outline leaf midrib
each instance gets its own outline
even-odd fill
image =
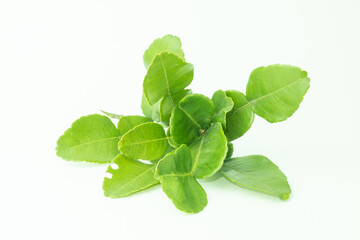
[[[159,55],[163,70],[164,74],[164,77],[166,81],[168,92],[168,94],[174,106],[175,106],[175,103],[172,96],[170,89],[169,82],[166,69],[161,55]]]
[[[302,78],[292,83],[285,86],[274,91],[264,95],[258,98],[256,98],[250,101],[244,105],[234,111],[229,113],[230,116],[243,109],[249,105],[253,104],[257,101],[262,100],[262,99],[277,93],[278,92],[284,90],[289,87],[290,87],[295,84],[307,78],[307,77],[303,78]]]
[[[255,188],[256,187],[249,186],[238,182],[232,178],[228,177],[234,181],[235,182],[243,186],[245,186],[254,189],[258,190],[274,195],[279,195],[274,192],[268,190],[272,188],[256,179],[244,173],[237,169],[235,169],[231,167],[224,165],[223,167],[230,169],[239,173],[247,177],[257,183],[258,183],[266,188],[267,190]],[[220,170],[223,174],[227,176],[224,172]]]
[[[179,108],[179,109],[183,111],[188,118],[200,129],[202,129],[201,125],[194,119],[193,120],[192,116],[188,113],[182,108],[181,107],[180,105]]]
[[[140,142],[129,144],[122,144],[121,147],[129,146],[138,145],[146,143],[160,141],[166,139],[168,139],[168,137],[162,137],[164,138],[160,138],[148,140]]]
[[[89,145],[100,142],[105,141],[107,141],[119,138],[119,136],[115,137],[107,138],[95,140],[90,142],[84,143],[69,147],[62,147],[65,149],[71,149],[87,145]]]
[[[131,183],[138,179],[139,178],[144,175],[149,171],[155,168],[154,167],[153,165],[152,167],[146,170],[140,174],[138,175],[134,178],[122,185],[116,192],[117,193],[118,193],[126,187]],[[155,182],[158,182],[155,180],[154,178]],[[152,182],[151,184],[153,184]]]

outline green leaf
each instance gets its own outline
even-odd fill
[[[193,65],[185,62],[176,55],[174,54],[164,52],[155,57],[151,65],[148,70],[143,83],[143,91],[147,100],[152,105],[159,101],[163,97],[168,95],[172,98],[174,94],[175,94],[187,87],[192,81],[194,73]]]
[[[159,101],[153,105],[150,105],[147,100],[144,94],[142,96],[141,108],[144,115],[149,118],[153,119],[153,121],[160,122],[160,101]]]
[[[139,161],[130,159],[125,156],[120,154],[114,159],[113,159],[112,163],[108,168],[106,172],[111,174],[112,176],[109,180],[106,176],[103,183],[104,196],[114,198],[124,197],[130,195],[134,193],[148,188],[160,182],[154,178],[155,169],[156,165],[150,164],[146,164]],[[115,164],[115,168],[113,168]]]
[[[276,196],[284,200],[288,199],[291,190],[287,181],[286,177],[277,166],[264,156],[258,155],[253,155],[249,156],[226,159],[220,171],[221,171],[228,180],[246,188],[252,189]]]
[[[174,108],[170,121],[170,126],[171,134],[176,142],[180,144],[184,143],[184,144],[188,143],[202,132],[209,127],[214,110],[214,106],[211,100],[205,96],[200,94],[193,94],[185,97],[181,100],[178,107]]]
[[[227,145],[228,149],[225,159],[231,158],[232,154],[233,156],[234,149],[233,144],[232,142],[228,142]]]
[[[228,90],[225,94],[233,100],[234,106],[230,112],[226,116],[226,122],[227,122],[225,131],[224,132],[230,142],[240,137],[246,133],[251,126],[254,120],[254,113],[249,102],[243,93],[235,90]]]
[[[152,122],[152,120],[150,118],[136,115],[132,115],[130,116],[122,116],[119,120],[118,125],[117,127],[119,131],[121,136],[128,132],[128,131],[141,124],[147,122]]]
[[[226,138],[224,134],[220,123],[214,123],[201,137],[200,139],[189,145],[189,146],[194,163],[192,172],[196,178],[206,178],[211,176],[215,173],[220,169],[222,165],[228,150],[227,146],[227,142]]]
[[[67,131],[58,139],[57,143],[56,152],[58,156],[66,160],[77,161],[83,161],[99,163],[104,163],[109,162],[120,153],[117,146],[119,141],[119,132],[108,117],[97,114],[92,115],[84,116],[75,121]]]
[[[176,148],[180,147],[180,143],[179,145],[173,138],[171,134],[171,132],[170,128],[168,128],[166,133],[168,138],[168,142],[172,147]]]
[[[231,98],[226,96],[226,94],[224,91],[220,90],[217,90],[213,95],[211,100],[213,101],[215,109],[215,112],[213,118],[213,122],[217,122],[221,123],[225,128],[226,126],[226,113],[230,111],[233,108],[234,104]]]
[[[155,56],[158,55],[163,52],[167,52],[172,53],[176,55],[181,59],[185,61],[183,49],[182,51],[181,46],[181,42],[179,38],[175,36],[170,35],[166,35],[162,38],[156,39],[149,47],[145,52],[143,56],[144,66],[145,64],[146,69],[148,69],[152,62]]]
[[[156,173],[160,179],[162,189],[178,209],[190,213],[196,213],[202,211],[207,204],[207,199],[205,191],[192,175],[192,171],[194,163],[191,157],[190,151],[186,145],[182,145],[177,150],[165,156],[165,158],[160,161],[157,166]]]
[[[99,110],[107,116],[107,117],[115,119],[120,119],[123,115],[114,114],[112,113],[101,110]]]
[[[310,85],[310,80],[307,76],[306,72],[295,66],[275,64],[276,65],[270,65],[266,67],[260,67],[256,69],[251,73],[249,81],[247,85],[246,94],[254,112],[271,123],[283,121],[292,115],[298,108]]]
[[[168,142],[163,128],[160,124],[149,122],[139,125],[126,133],[122,137],[119,143],[119,150],[125,155],[130,158],[135,159],[139,159],[148,160],[152,161],[160,158],[165,152],[168,146]]]
[[[178,106],[179,101],[183,99],[186,96],[191,94],[193,92],[189,89],[184,89],[177,93],[172,96],[168,95],[164,97],[161,101],[160,106],[160,118],[162,122],[168,126],[169,124],[170,117],[174,107]]]

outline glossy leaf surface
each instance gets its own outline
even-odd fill
[[[143,61],[146,68],[147,69],[148,69],[152,62],[155,56],[158,55],[163,52],[167,52],[172,53],[176,55],[181,59],[185,61],[183,49],[182,51],[181,46],[181,42],[179,38],[175,36],[168,34],[170,35],[165,35],[164,37],[157,39],[153,42],[145,52],[143,56]]]
[[[181,100],[178,107],[174,108],[173,112],[171,116],[170,124],[171,134],[176,142],[180,144],[186,144],[199,135],[200,131],[203,131],[208,128],[210,124],[211,118],[214,112],[214,106],[211,100],[205,96],[200,94],[193,94],[187,96]]]
[[[234,90],[226,91],[226,95],[232,99],[234,106],[230,112],[226,116],[226,120],[227,124],[224,132],[230,142],[240,137],[246,133],[251,126],[254,120],[254,113],[249,102],[244,94],[238,91]]]
[[[227,96],[225,92],[221,90],[217,90],[213,95],[211,100],[212,100],[214,104],[215,110],[213,118],[213,122],[217,122],[221,123],[225,128],[226,126],[226,113],[228,112],[233,108],[234,104],[231,98]]]
[[[58,139],[57,143],[56,152],[58,156],[66,160],[77,161],[83,161],[99,163],[105,163],[110,161],[120,153],[117,146],[119,141],[119,131],[108,117],[96,114],[92,115],[84,116],[75,121],[67,131]]]
[[[252,106],[253,111],[258,115],[262,117],[271,123],[283,121],[292,115],[298,108],[310,85],[310,80],[307,76],[306,72],[295,66],[275,64],[276,65],[270,65],[266,67],[259,67],[252,72],[250,76],[246,91],[246,95]]]
[[[189,146],[194,163],[192,173],[197,178],[203,178],[210,177],[220,169],[222,165],[226,155],[228,149],[227,146],[227,142],[226,138],[224,134],[220,123],[215,123],[196,141]]]
[[[141,124],[129,131],[124,135],[122,137],[119,143],[119,149],[123,154],[132,159],[155,160],[160,158],[165,152],[168,146],[167,136],[166,138],[165,132],[162,126],[156,123],[149,122]]]
[[[148,188],[160,182],[154,178],[155,169],[156,165],[146,164],[139,161],[130,159],[125,156],[120,154],[114,160],[113,158],[112,164],[108,167],[107,172],[113,176],[110,179],[106,177],[104,180],[103,184],[104,196],[114,198],[124,197],[130,195],[134,193]],[[116,168],[113,168],[114,164]]]
[[[136,115],[132,115],[130,116],[122,116],[119,120],[118,125],[117,127],[119,131],[121,136],[128,132],[128,131],[141,124],[147,122],[152,122],[152,119],[145,117]]]
[[[191,157],[190,151],[186,145],[183,145],[175,151],[169,154],[162,160],[158,163],[157,170],[157,174],[160,179],[162,189],[165,193],[172,201],[177,208],[188,213],[196,213],[202,211],[207,204],[207,199],[205,191],[192,175],[192,171],[194,163]]]
[[[221,171],[228,180],[237,184],[243,187],[252,189],[276,196],[284,200],[288,199],[291,190],[287,181],[286,177],[277,166],[264,156],[258,155],[252,155],[250,156],[226,159],[221,169]]]
[[[164,52],[159,55],[156,55],[151,65],[148,70],[143,83],[143,91],[148,102],[152,105],[159,101],[163,97],[167,95],[172,96],[187,87],[191,82],[193,78],[194,72],[193,65],[184,61],[174,54]]]

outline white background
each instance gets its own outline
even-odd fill
[[[359,108],[360,2],[356,0],[250,1],[65,1],[30,1],[0,0],[0,104],[1,108],[0,141],[0,181],[1,187],[0,210],[0,239],[126,239],[348,239],[360,239],[359,224],[360,207]],[[235,89],[244,91],[250,72],[256,67],[276,63],[296,65],[307,71],[311,80],[311,87],[297,112],[284,123],[270,124],[258,116],[249,132],[235,143],[235,156],[254,154],[266,155],[278,165],[287,176],[293,192],[289,200],[285,201],[240,188],[222,179],[214,182],[200,181],[208,194],[208,205],[203,212],[195,215],[186,214],[176,209],[158,186],[126,198],[118,199],[105,199],[101,188],[106,166],[67,162],[57,157],[55,151],[56,139],[80,116],[95,113],[100,109],[122,114],[141,114],[140,105],[142,82],[145,72],[142,60],[142,53],[153,40],[169,33],[180,36],[187,60],[195,65],[195,78],[190,86],[194,91],[210,96],[217,89]]]

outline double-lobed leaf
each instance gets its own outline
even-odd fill
[[[153,161],[159,159],[164,154],[168,147],[167,137],[163,128],[160,124],[155,123],[151,122],[147,122],[137,126],[129,131],[121,137],[119,144],[119,150],[125,155],[130,158],[135,159],[140,159]]]
[[[212,117],[214,113],[214,106],[211,100],[205,96],[200,94],[193,94],[185,97],[179,102],[179,106],[174,109],[171,116],[170,123],[170,128],[171,134],[173,138],[177,143],[182,144],[186,144],[199,135],[200,132],[205,131],[209,127]]]
[[[111,178],[105,177],[103,184],[104,196],[114,198],[124,197],[148,188],[160,182],[154,178],[155,169],[156,165],[150,164],[146,164],[137,160],[130,159],[125,156],[121,154],[112,160],[112,164],[108,168],[106,172],[112,174]]]
[[[226,159],[220,171],[221,171],[228,180],[235,183],[240,186],[251,189],[263,192],[272,195],[276,196],[284,200],[288,199],[291,190],[287,181],[286,177],[277,166],[264,156],[260,155],[253,155],[249,156]]]
[[[171,53],[163,52],[158,55],[156,55],[153,61],[148,70],[143,82],[143,91],[146,98],[150,105],[152,105],[159,101],[162,98],[168,95],[173,102],[173,96],[179,92],[184,89],[192,82],[194,73],[193,65],[184,61],[176,55]]]
[[[233,90],[226,91],[226,95],[232,99],[234,103],[233,109],[226,115],[226,126],[225,133],[229,141],[235,140],[243,135],[251,126],[254,119],[254,113],[255,113],[271,123],[283,121],[292,115],[298,108],[310,85],[310,80],[307,76],[306,72],[295,66],[275,64],[264,67],[259,67],[252,72],[249,79],[246,90],[246,96],[241,92]]]
[[[120,133],[112,122],[108,117],[97,114],[92,115],[84,116],[75,121],[67,131],[58,139],[57,143],[56,152],[58,156],[66,160],[77,161],[83,161],[99,163],[109,163],[113,158],[119,154],[118,145]]]
[[[232,99],[234,105],[230,112],[227,113],[226,118],[226,123],[225,134],[229,141],[235,140],[245,134],[251,126],[253,122],[254,118],[254,114],[248,100],[244,94],[238,91],[234,90],[226,90],[226,95]]]
[[[193,168],[192,172],[196,178],[206,178],[211,176],[217,172],[221,167],[226,156],[228,150],[226,137],[223,132],[222,127],[220,123],[214,123],[198,140],[189,145],[189,150],[190,148],[192,158],[194,161]]]
[[[144,53],[143,57],[143,61],[146,68],[147,70],[153,61],[154,57],[162,52],[167,52],[172,53],[176,55],[185,62],[184,54],[183,50],[181,48],[181,42],[179,38],[170,34],[155,40]]]
[[[193,175],[193,170],[195,162],[192,158],[189,148],[185,145],[181,145],[176,151],[168,154],[158,163],[156,170],[156,175],[160,180],[162,189],[178,209],[190,213],[196,213],[202,211],[207,204],[207,198],[206,193],[199,183],[196,180]]]

